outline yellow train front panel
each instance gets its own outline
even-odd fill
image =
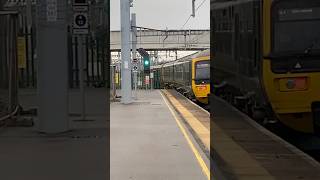
[[[272,17],[273,7],[272,3],[276,1],[266,0],[263,4],[264,8],[263,13],[263,53],[264,57],[262,64],[262,69],[263,83],[266,94],[270,104],[275,114],[280,121],[286,125],[298,131],[309,133],[314,133],[314,120],[312,112],[312,103],[320,101],[320,72],[312,71],[301,72],[288,70],[286,72],[280,73],[274,72],[272,65],[272,61],[278,61],[281,59],[276,59],[268,58],[274,47],[272,47],[272,38],[276,35],[272,35],[273,29]],[[287,63],[291,62],[299,57],[298,56],[294,58],[284,57],[287,58]],[[295,67],[302,69],[303,65],[298,62]],[[286,15],[283,11],[275,11],[282,14],[282,16]],[[304,57],[298,61],[306,61]],[[286,9],[286,13],[290,12],[290,9]],[[287,15],[287,18],[292,18]]]
[[[210,56],[202,56],[204,57],[199,57],[192,60],[192,89],[196,99],[200,102],[204,104],[208,104],[208,96],[210,92]]]

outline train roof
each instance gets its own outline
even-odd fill
[[[212,1],[211,4],[211,9],[219,9],[228,7],[232,5],[235,5],[245,3],[257,1],[262,1],[260,0],[220,0],[216,1]]]
[[[158,68],[171,66],[175,64],[180,64],[188,62],[195,58],[203,57],[206,56],[210,56],[210,49],[207,49],[205,50],[191,54],[178,59],[173,61],[167,62],[163,64],[157,65],[150,68],[155,69],[157,69]]]
[[[207,49],[205,50],[191,54],[187,56],[180,58],[174,61],[171,62],[175,63],[182,62],[191,61],[192,59],[206,56],[210,56],[210,49]]]
[[[208,56],[210,56],[210,49],[206,49],[206,50],[201,51],[196,54],[196,57],[193,58],[196,58]]]

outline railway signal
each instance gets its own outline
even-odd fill
[[[150,73],[150,60],[149,56],[144,56],[143,58],[144,72],[147,73],[145,74]]]
[[[150,73],[150,57],[148,53],[145,49],[141,48],[138,49],[139,54],[143,57],[143,61],[144,73],[146,74]]]

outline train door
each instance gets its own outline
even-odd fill
[[[236,76],[235,78],[237,82],[235,82],[239,85],[236,87],[241,87],[242,90],[241,76],[241,72],[240,53],[240,22],[239,13],[237,12],[234,17],[234,36],[233,40],[234,40],[233,44],[234,52],[233,56],[236,68]]]
[[[18,12],[0,11],[0,71],[0,119],[5,119],[10,117],[12,113],[16,112],[18,109],[18,58],[19,60],[18,53],[18,38],[17,40],[18,32]]]
[[[216,47],[214,46],[217,44],[213,42],[215,41],[213,37],[215,37],[216,25],[213,9],[211,7],[210,14],[210,25],[211,29],[210,34],[210,52],[211,56],[210,61],[210,88],[210,94],[214,94],[214,79],[215,79],[213,67],[214,67],[213,61],[213,57],[216,55],[215,51]]]
[[[254,35],[254,72],[254,76],[259,76],[259,69],[261,61],[260,54],[261,56],[261,34],[260,23],[261,25],[260,17],[261,19],[260,12],[261,14],[260,3],[262,2],[257,2],[254,6],[254,17],[253,15],[254,23],[253,29]]]
[[[192,65],[192,59],[191,62],[190,60],[188,64],[189,68],[189,75],[188,73],[189,81],[188,82],[191,89],[192,83],[192,70],[193,72]]]

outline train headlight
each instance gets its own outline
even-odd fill
[[[200,85],[202,86],[197,86],[197,90],[199,91],[203,91],[207,90],[207,87],[205,86]]]
[[[290,78],[287,82],[287,84],[286,84],[288,89],[294,89],[296,86],[295,80],[291,79]]]
[[[280,91],[300,91],[308,89],[307,86],[307,78],[305,77],[298,77],[296,78],[283,78],[279,79]]]

